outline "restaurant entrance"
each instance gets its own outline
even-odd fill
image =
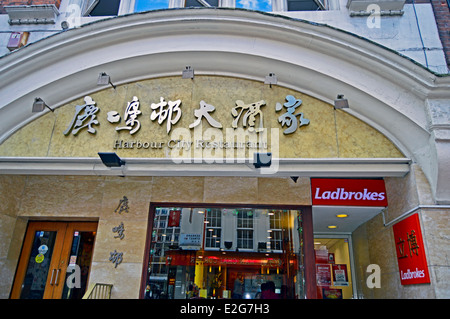
[[[282,299],[305,298],[305,289],[303,251],[303,226],[301,209],[241,207],[155,207],[151,226],[145,284],[144,298],[155,299]]]
[[[81,299],[86,291],[90,271],[97,226],[97,222],[39,222],[29,222],[19,261],[11,294],[11,299]]]

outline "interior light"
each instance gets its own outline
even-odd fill
[[[338,227],[335,225],[329,225],[328,228],[330,229],[334,229]]]
[[[340,213],[342,214],[337,214],[336,217],[340,218],[344,218],[348,217],[348,215],[344,213]]]

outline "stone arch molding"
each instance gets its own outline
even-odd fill
[[[31,105],[37,96],[54,109],[80,97],[105,88],[97,86],[97,77],[100,72],[107,72],[116,85],[144,79],[180,75],[185,66],[191,66],[197,75],[221,75],[262,81],[270,73],[276,73],[279,85],[302,92],[332,104],[338,94],[344,94],[351,106],[346,111],[377,129],[392,141],[412,161],[419,164],[430,182],[437,202],[450,202],[449,186],[450,174],[445,164],[449,154],[449,122],[433,124],[435,109],[447,111],[450,97],[450,78],[436,75],[410,60],[376,44],[331,27],[274,15],[241,10],[217,9],[178,9],[135,14],[103,20],[63,32],[32,44],[0,59],[0,144],[16,131],[42,114],[31,113]]]

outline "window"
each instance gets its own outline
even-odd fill
[[[212,209],[206,211],[205,222],[205,248],[220,248],[221,243],[222,221],[222,213],[221,209]]]
[[[151,10],[165,9],[169,8],[169,0],[135,0],[135,5],[134,12],[139,12]]]
[[[219,5],[219,1],[217,0],[186,0],[185,3],[185,7],[218,7]]]
[[[268,214],[270,218],[270,227],[268,231],[268,236],[270,240],[270,249],[274,250],[275,251],[279,251],[283,250],[282,243],[282,233],[283,229],[282,224],[283,211],[275,210],[271,210]]]
[[[147,256],[145,268],[146,276],[145,290],[141,292],[141,296],[152,299],[221,298],[232,298],[237,277],[242,282],[243,294],[246,298],[258,298],[263,283],[271,281],[275,284],[275,292],[279,298],[305,298],[303,266],[303,240],[301,210],[284,210],[275,208],[239,207],[230,206],[198,207],[187,204],[180,207],[161,207],[157,205],[151,206],[152,228],[149,232]],[[270,241],[267,236],[273,237]]]
[[[288,11],[314,11],[324,9],[323,4],[322,6],[323,1],[321,0],[288,0],[287,3],[288,7]]]
[[[237,249],[253,249],[253,210],[244,210],[242,209],[237,211]]]
[[[167,274],[166,255],[170,248],[177,245],[179,241],[180,227],[178,226],[170,226],[169,221],[170,215],[173,210],[169,208],[157,208],[153,222],[152,242],[154,243],[150,253],[151,253],[153,260],[152,271],[155,276],[164,276]]]
[[[272,11],[272,0],[236,0],[236,8],[241,8],[251,10],[256,10],[261,11],[268,12]]]
[[[114,16],[118,15],[121,0],[87,0],[86,10],[85,15],[94,16]]]

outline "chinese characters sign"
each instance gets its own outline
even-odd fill
[[[427,263],[423,241],[418,214],[415,214],[395,224],[393,228],[395,243],[401,283],[403,285],[415,284],[430,283],[430,280]]]
[[[277,103],[273,106],[269,107],[264,100],[256,101],[250,101],[236,100],[231,109],[231,114],[229,126],[235,129],[241,128],[246,129],[250,132],[260,133],[264,131],[264,113],[262,107],[278,115],[278,121],[282,127],[288,127],[282,132],[286,135],[294,133],[299,128],[309,124],[309,120],[304,118],[302,113],[294,114],[302,104],[302,100],[298,99],[291,95],[287,95],[283,104]],[[182,101],[178,99],[174,101],[170,100],[166,101],[166,97],[160,97],[159,102],[144,106],[142,106],[138,96],[134,96],[126,105],[123,114],[124,123],[120,125],[121,119],[121,114],[117,111],[108,111],[106,118],[109,123],[117,125],[115,131],[128,131],[130,135],[137,133],[141,128],[140,117],[145,116],[144,112],[150,113],[150,118],[152,122],[157,122],[160,126],[165,125],[167,134],[170,134],[172,129],[180,120],[184,111],[182,107]],[[100,121],[97,115],[100,111],[100,107],[97,104],[89,95],[84,98],[85,105],[75,105],[75,111],[72,119],[64,133],[66,136],[70,134],[76,135],[85,128],[88,133],[94,134],[96,133],[95,125],[100,125]],[[212,127],[222,129],[224,125],[215,119],[213,113],[217,107],[201,100],[199,104],[199,108],[193,111],[196,120],[188,126],[191,129],[197,127],[201,123],[203,119]],[[281,115],[284,106],[285,113]]]

